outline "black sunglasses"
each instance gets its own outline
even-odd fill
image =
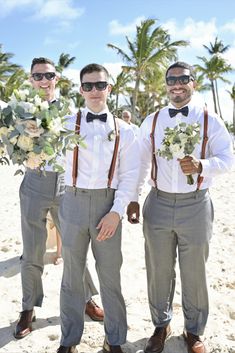
[[[43,76],[44,77],[48,80],[50,81],[54,79],[56,75],[56,73],[54,72],[48,72],[44,73],[33,73],[32,76],[35,81],[39,81],[43,80]]]
[[[85,82],[81,83],[81,88],[82,86],[83,91],[88,92],[90,92],[95,86],[96,90],[101,91],[105,90],[107,87],[108,86],[108,82],[104,81],[100,81],[96,82]]]
[[[188,84],[190,81],[194,81],[194,78],[192,76],[188,75],[184,75],[180,76],[170,76],[166,77],[166,84],[169,86],[173,86],[176,84],[177,80],[179,84],[184,85]]]

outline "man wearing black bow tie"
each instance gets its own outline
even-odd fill
[[[21,276],[23,297],[22,300],[22,310],[14,332],[15,338],[22,339],[32,332],[32,322],[36,320],[34,311],[34,307],[41,307],[44,295],[43,291],[42,278],[44,267],[44,256],[46,249],[47,230],[46,225],[47,212],[50,211],[53,222],[60,233],[60,225],[58,217],[58,209],[65,189],[64,180],[64,173],[54,172],[51,166],[46,165],[44,171],[37,169],[26,168],[24,178],[20,187],[21,226],[22,230],[23,248],[23,254],[21,258]],[[59,77],[56,71],[54,62],[47,58],[42,57],[32,59],[30,81],[34,88],[43,90],[45,94],[45,100],[52,103],[55,101],[55,90]],[[86,313],[94,320],[99,321],[103,321],[103,310],[97,306],[91,297],[98,293],[88,270],[87,269],[84,278],[84,283],[86,290]],[[79,286],[83,287],[83,281],[81,281]]]
[[[60,218],[62,233],[64,268],[61,290],[61,327],[62,331],[61,344],[57,353],[73,353],[77,351],[76,347],[80,342],[83,333],[85,301],[84,290],[80,285],[84,274],[87,252],[90,242],[95,260],[97,272],[99,278],[102,302],[105,313],[104,319],[105,339],[103,347],[103,353],[123,353],[121,345],[125,343],[127,331],[126,310],[120,283],[120,271],[122,263],[121,242],[121,221],[125,208],[132,199],[137,185],[139,169],[138,152],[138,145],[133,131],[124,121],[115,118],[109,111],[106,102],[111,89],[108,72],[103,66],[96,64],[89,64],[82,69],[80,73],[81,86],[80,91],[85,99],[86,107],[80,111],[77,115],[69,117],[68,129],[78,130],[84,141],[85,146],[78,146],[72,151],[67,151],[65,177],[66,191],[60,209]]]
[[[233,156],[231,139],[221,119],[213,113],[209,113],[201,107],[195,104],[192,97],[196,84],[193,68],[185,62],[176,62],[166,70],[166,87],[170,102],[168,106],[155,113],[148,116],[142,124],[139,135],[141,162],[138,195],[140,191],[152,161],[151,180],[152,188],[145,202],[143,210],[143,228],[145,239],[145,250],[149,300],[151,316],[155,329],[145,347],[144,353],[159,353],[163,351],[166,338],[171,334],[170,325],[175,285],[175,264],[178,251],[182,290],[182,304],[184,316],[184,336],[189,353],[205,353],[206,349],[200,337],[204,332],[208,316],[208,298],[205,267],[209,251],[209,242],[212,235],[213,209],[208,189],[211,185],[213,177],[228,171],[233,163]],[[170,161],[157,154],[163,140],[167,128],[174,128],[181,123],[190,124],[200,123],[201,134],[201,142],[196,145],[192,155],[180,159],[175,156]],[[132,202],[128,208],[128,218],[131,223],[138,223],[139,213],[139,206],[137,202]],[[186,181],[188,173],[193,176],[194,183],[189,185]]]

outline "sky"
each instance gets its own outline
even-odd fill
[[[34,57],[45,56],[57,62],[61,53],[68,53],[77,59],[64,74],[79,84],[79,70],[87,64],[94,62],[104,65],[114,77],[120,72],[122,63],[121,58],[113,49],[107,47],[108,43],[115,44],[127,52],[126,36],[131,40],[135,38],[136,28],[144,19],[152,18],[157,20],[156,25],[168,30],[172,41],[177,40],[186,40],[190,42],[189,47],[178,50],[178,59],[193,64],[201,63],[197,56],[208,56],[203,44],[209,46],[210,42],[214,43],[216,36],[226,45],[231,45],[224,58],[235,68],[235,0],[229,0],[218,1],[212,0],[85,0],[0,0],[0,42],[3,46],[3,51],[13,53],[12,62],[20,65],[29,72],[31,62]],[[230,90],[235,81],[235,72],[224,77],[232,82],[228,84],[219,84],[219,90],[223,116],[225,120],[232,122],[232,101],[226,90]],[[213,108],[211,92],[200,94],[199,99],[208,104],[209,108]]]

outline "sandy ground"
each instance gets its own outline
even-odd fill
[[[36,308],[37,321],[33,324],[34,330],[30,335],[21,340],[16,340],[13,336],[13,332],[21,307],[21,287],[19,258],[22,252],[18,190],[22,177],[13,175],[15,168],[0,165],[0,277],[0,352],[17,353],[55,353],[59,345],[60,334],[59,315],[59,292],[63,265],[53,265],[55,249],[48,249],[45,258],[45,267],[43,278],[45,296],[42,308]],[[210,303],[210,315],[204,337],[209,353],[235,353],[235,170],[232,173],[216,179],[214,186],[210,191],[214,202],[215,212],[214,234],[211,242],[210,255],[207,268]],[[146,290],[146,275],[144,257],[144,242],[141,225],[131,225],[124,219],[123,230],[123,242],[122,246],[124,259],[122,269],[122,286],[127,308],[129,330],[126,344],[123,347],[125,353],[142,353],[147,338],[152,334],[154,328],[151,321]],[[181,292],[178,268],[177,270],[177,283],[174,301],[174,316],[171,324],[173,332],[171,336],[167,341],[163,353],[188,353],[182,336],[183,320],[181,302]],[[104,335],[103,324],[91,321],[89,317],[85,317],[85,328],[81,343],[78,347],[79,353],[101,353]],[[98,285],[92,254],[89,252],[89,267],[94,277],[94,281]],[[100,305],[100,297],[98,296],[94,298]]]

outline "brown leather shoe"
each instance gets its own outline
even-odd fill
[[[104,319],[104,313],[103,309],[98,306],[94,301],[95,300],[90,299],[86,304],[86,306],[85,313],[94,321],[103,321]]]
[[[123,350],[122,350],[120,345],[115,345],[117,346],[110,345],[107,341],[107,339],[104,340],[103,349],[103,353],[124,353]]]
[[[32,330],[32,322],[36,321],[36,317],[33,309],[31,310],[26,310],[21,312],[20,315],[20,316],[15,329],[14,336],[15,338],[19,339],[23,338],[29,334]]]
[[[169,324],[168,326],[164,327],[157,327],[154,332],[154,333],[150,338],[147,343],[144,350],[145,353],[160,353],[163,351],[166,338],[171,334],[171,329]]]
[[[78,353],[77,348],[76,350],[76,346],[64,347],[66,346],[60,346],[57,351],[57,353]]]
[[[193,334],[188,332],[184,332],[183,335],[188,347],[188,353],[206,353],[206,349],[204,345],[199,336]]]

